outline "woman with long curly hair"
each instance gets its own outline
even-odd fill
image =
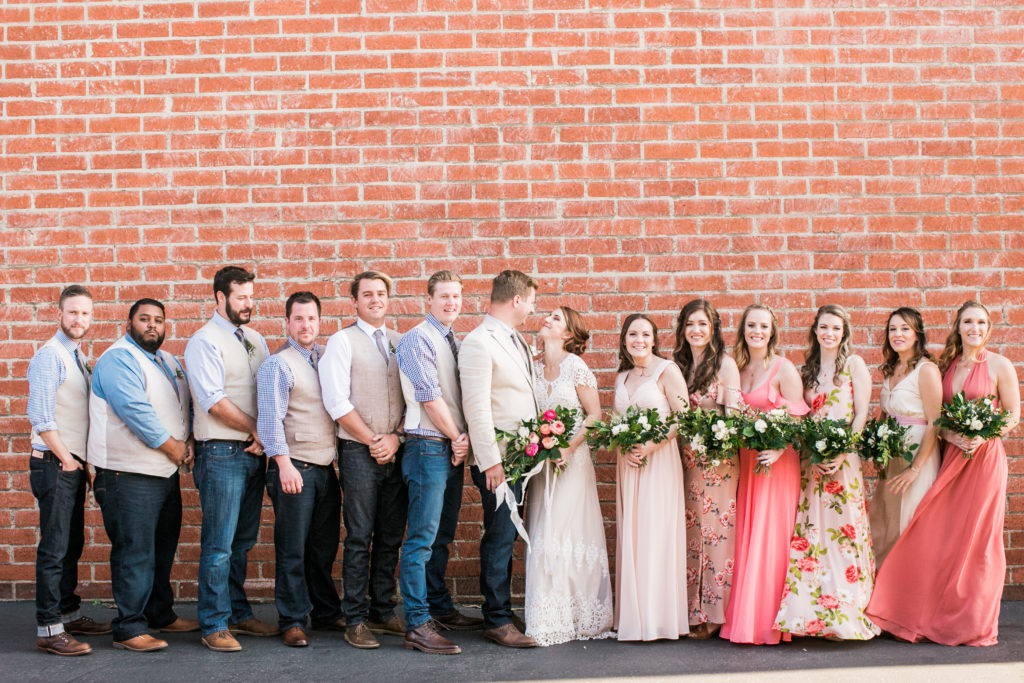
[[[992,395],[994,402],[1011,415],[1000,436],[985,441],[945,431],[940,435],[946,443],[938,477],[918,506],[917,511],[877,575],[875,591],[867,611],[877,625],[901,639],[914,642],[926,640],[942,644],[985,646],[997,644],[999,609],[1005,575],[1005,554],[1003,536],[1008,465],[1002,438],[1015,427],[1020,417],[1019,377],[1008,359],[985,348],[992,330],[989,310],[973,299],[961,305],[939,361],[943,400],[948,403],[958,393],[970,400]]]

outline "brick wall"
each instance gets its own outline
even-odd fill
[[[186,339],[212,311],[209,278],[224,262],[248,263],[258,272],[258,329],[277,343],[282,335],[283,298],[301,285],[324,296],[327,334],[352,315],[344,279],[369,266],[396,275],[398,327],[406,330],[422,312],[423,279],[439,267],[452,267],[468,278],[464,332],[478,319],[490,275],[509,266],[540,275],[544,308],[560,300],[582,310],[596,335],[588,361],[610,387],[618,324],[629,311],[648,310],[666,328],[686,298],[705,294],[723,310],[731,339],[738,311],[755,299],[778,307],[787,355],[796,359],[815,306],[842,303],[854,314],[857,350],[875,364],[886,310],[901,304],[922,307],[936,343],[944,337],[953,307],[977,295],[995,311],[994,347],[1024,366],[1024,344],[1012,330],[1024,324],[1024,28],[1024,11],[994,0],[883,8],[872,3],[603,0],[278,0],[129,2],[0,4],[0,145],[0,405],[0,598],[32,595],[36,514],[27,476],[26,365],[35,348],[54,331],[54,298],[65,283],[85,282],[97,296],[97,321],[88,339],[94,358],[117,336],[129,303],[143,294],[170,302],[167,348],[180,355]],[[1007,596],[1024,598],[1024,448],[1011,440]],[[479,510],[469,489],[451,571],[461,597],[474,597]],[[195,596],[199,513],[195,490],[185,482],[186,511],[176,575],[182,597]],[[91,596],[108,596],[107,552],[99,511],[91,503],[83,579]],[[273,574],[270,505],[250,569],[256,592],[269,596]],[[613,470],[604,454],[598,471],[612,549],[614,545]]]

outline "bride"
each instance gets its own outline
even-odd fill
[[[535,364],[534,389],[540,411],[559,407],[582,410],[587,418],[579,422],[559,463],[546,462],[544,471],[533,478],[528,489],[527,522],[531,542],[526,559],[525,611],[527,634],[544,647],[577,639],[604,638],[612,635],[613,603],[603,519],[598,499],[595,475],[589,448],[585,440],[585,427],[601,417],[596,378],[579,355],[584,351],[589,336],[579,312],[562,305],[545,318],[538,334],[538,344],[544,349]]]

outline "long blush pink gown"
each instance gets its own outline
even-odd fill
[[[736,643],[776,644],[780,642],[781,632],[772,627],[780,605],[788,563],[790,545],[800,493],[800,463],[798,453],[788,447],[767,473],[754,473],[758,451],[741,448],[737,497],[736,554],[732,595],[726,611],[726,622],[720,632],[722,637]],[[781,358],[776,360],[766,381],[748,394],[742,394],[743,403],[763,411],[785,407],[795,416],[805,415],[810,410],[803,401],[787,402],[771,383],[780,366]]]
[[[936,481],[922,499],[910,523],[894,545],[876,578],[875,590],[867,609],[868,616],[880,627],[902,639],[915,642],[926,640],[947,645],[991,646],[997,643],[999,609],[1006,569],[1003,535],[1008,467],[1004,446],[998,437],[985,442],[968,460],[952,443],[945,446],[943,462]],[[962,390],[968,400],[995,393],[987,368],[986,351],[967,376]],[[948,402],[953,398],[952,381],[957,361],[953,362],[943,378],[943,402]]]

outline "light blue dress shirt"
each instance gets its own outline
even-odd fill
[[[188,369],[188,378],[200,408],[206,412],[226,396],[224,392],[225,372],[221,352],[213,338],[201,327],[188,341],[184,355],[185,364]],[[221,327],[233,335],[239,328],[215,311],[212,318],[213,323]],[[266,341],[260,336],[259,341],[266,355],[270,356]]]

